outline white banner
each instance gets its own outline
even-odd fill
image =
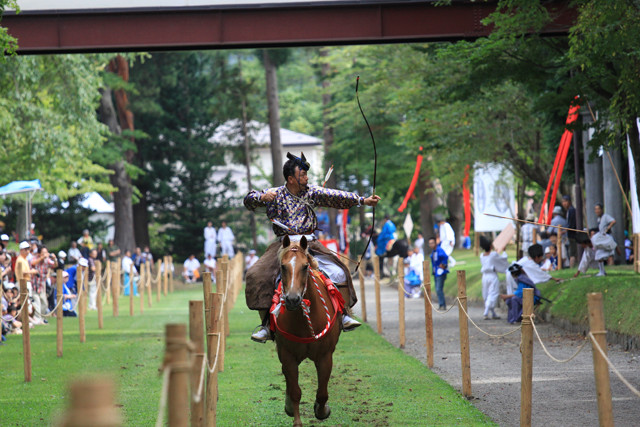
[[[501,165],[497,164],[476,164],[474,168],[474,227],[475,231],[480,232],[502,231],[508,223],[514,224],[512,220],[493,217],[484,214],[491,214],[506,217],[515,218],[515,202],[514,179],[512,173]]]
[[[637,193],[635,174],[636,173],[634,159],[631,151],[629,138],[627,138],[628,150],[629,177],[630,187],[630,200],[632,211],[632,230],[633,234],[640,233],[640,208]],[[637,119],[637,125],[640,129],[640,119]],[[634,143],[638,143],[636,140]]]

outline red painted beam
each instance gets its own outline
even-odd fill
[[[346,5],[327,4],[310,6],[258,8],[197,8],[140,10],[48,12],[24,12],[17,15],[5,14],[1,23],[14,36],[18,38],[19,53],[46,53],[189,49],[215,49],[249,47],[280,47],[298,45],[325,45],[474,39],[488,34],[489,30],[480,21],[495,9],[495,4],[481,2],[456,2],[449,6],[437,7],[427,2],[390,2],[386,3],[366,3]],[[565,34],[575,18],[566,1],[559,1],[556,22],[545,31],[550,34]]]

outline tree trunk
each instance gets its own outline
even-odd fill
[[[458,248],[464,224],[464,209],[462,192],[459,190],[452,190],[447,195],[447,205],[450,216],[450,223],[454,231],[456,238],[453,247]]]
[[[433,212],[438,204],[434,188],[427,170],[422,170],[419,176],[418,183],[418,187],[420,210],[420,224],[422,232],[426,242],[430,237],[435,237],[434,231]],[[425,246],[425,253],[429,251]]]
[[[334,140],[334,130],[330,123],[329,115],[332,97],[329,91],[330,81],[329,77],[330,71],[330,65],[323,59],[321,71],[323,92],[322,93],[323,117],[324,160],[324,175],[328,171],[332,164],[332,160],[330,153]],[[338,236],[338,227],[336,223],[337,211],[334,209],[328,209],[329,218],[330,234],[333,237]],[[327,181],[326,188],[336,188],[336,179],[335,174],[332,174]],[[323,48],[319,50],[319,55],[325,59],[328,55],[328,48]]]
[[[278,88],[276,71],[277,71],[275,64],[272,63],[268,50],[263,50],[263,57],[266,79],[266,89],[267,95],[271,150],[273,173],[273,185],[277,187],[284,184],[284,180],[282,172],[282,162],[283,156],[280,135],[280,124],[279,109]]]
[[[243,136],[244,146],[245,162],[247,181],[248,191],[252,191],[251,171],[250,167],[251,161],[251,151],[250,142],[247,129],[247,119],[246,100],[243,95],[241,104],[242,110],[242,129],[241,131]],[[252,210],[249,215],[250,219],[250,226],[253,245],[253,249],[257,248],[258,243],[257,238],[255,215]]]
[[[119,190],[113,194],[114,204],[114,217],[115,235],[114,239],[116,243],[123,251],[128,249],[133,250],[135,246],[133,220],[132,197],[133,192],[130,178],[125,169],[125,161],[121,160],[109,166],[114,172],[110,179],[111,183]],[[112,92],[110,88],[102,88],[102,95],[99,110],[100,120],[107,125],[110,131],[115,135],[121,135],[121,128],[118,122],[116,111],[112,99]]]
[[[133,220],[135,241],[137,245],[142,247],[146,246],[150,246],[150,241],[148,229],[149,220],[148,209],[148,204],[145,191],[142,191],[139,202],[133,205]]]

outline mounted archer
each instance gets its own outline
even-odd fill
[[[304,236],[308,242],[308,249],[318,262],[320,270],[337,286],[349,308],[356,304],[357,299],[348,267],[343,264],[338,257],[315,239],[314,232],[318,226],[314,207],[330,207],[340,209],[346,209],[356,206],[374,206],[381,200],[379,196],[373,195],[365,198],[357,194],[308,184],[307,170],[311,167],[302,153],[300,158],[287,153],[288,158],[283,167],[283,174],[286,182],[284,186],[257,191],[251,191],[244,199],[245,208],[252,210],[265,206],[267,217],[274,223],[273,228],[278,240],[270,245],[254,266],[247,271],[246,280],[246,300],[248,308],[260,311],[262,323],[251,336],[254,341],[265,342],[270,336],[268,325],[268,314],[280,269],[278,258],[278,251],[281,246],[281,241],[284,236],[289,236],[290,241],[297,242]],[[342,319],[342,326],[345,331],[353,330],[361,324],[345,313]]]

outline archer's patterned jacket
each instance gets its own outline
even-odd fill
[[[273,224],[273,231],[278,236],[289,234],[311,234],[317,229],[317,219],[313,207],[330,207],[340,209],[348,209],[354,206],[359,206],[363,204],[363,198],[355,193],[325,188],[313,185],[309,185],[306,190],[302,191],[299,196],[295,196],[284,186],[257,191],[253,190],[245,197],[244,202],[245,207],[252,211],[259,207],[266,207],[267,217],[271,220],[276,220],[290,228],[290,230],[286,230],[277,225]],[[268,203],[260,200],[261,196],[268,191],[274,191],[277,195],[273,201]]]

